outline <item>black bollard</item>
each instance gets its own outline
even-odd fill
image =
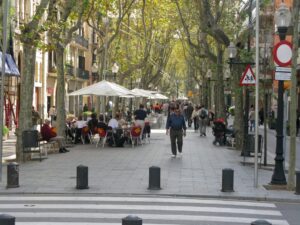
[[[161,189],[160,184],[160,167],[153,166],[149,168],[149,185],[148,189],[153,190],[159,190]]]
[[[295,194],[299,195],[300,193],[300,171],[296,171],[296,185]]]
[[[133,215],[130,215],[122,219],[122,225],[142,225],[142,219],[138,217]]]
[[[234,171],[231,169],[223,169],[222,172],[222,190],[220,191],[225,192],[233,192],[234,190],[233,191],[234,175]]]
[[[76,188],[79,189],[86,189],[90,188],[88,186],[88,167],[86,166],[81,165],[77,166],[77,184]]]
[[[253,222],[252,221],[251,225],[273,225],[267,221],[263,220],[257,220]]]
[[[15,217],[5,214],[0,214],[0,224],[3,225],[15,225]]]
[[[7,165],[7,188],[15,188],[19,187],[19,167],[18,163],[12,162]]]

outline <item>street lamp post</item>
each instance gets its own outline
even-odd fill
[[[225,97],[226,101],[226,105],[229,106],[231,105],[231,99],[230,84],[230,72],[227,67],[224,74],[225,87],[225,91],[224,91],[226,98]]]
[[[211,91],[211,85],[210,85],[212,77],[212,73],[211,69],[208,69],[206,75],[206,76],[208,80],[208,94],[207,92],[208,98],[208,104],[209,105],[205,106],[209,108],[207,109],[211,109],[212,107]]]
[[[106,79],[107,65],[107,61],[108,45],[108,34],[109,18],[107,17],[103,17],[103,19],[102,19],[105,26],[105,32],[104,49],[104,68],[103,77],[104,81]]]
[[[241,153],[242,156],[249,156],[250,153],[245,151],[247,146],[248,134],[248,122],[249,104],[249,91],[247,87],[246,90],[245,102],[244,115],[244,132],[243,145],[243,149]],[[235,64],[240,65],[252,65],[255,63],[251,62],[244,62],[238,61],[236,60],[237,52],[236,46],[231,42],[227,49],[228,51],[229,62],[228,62],[230,66],[230,70],[232,70],[232,66]]]
[[[284,162],[283,151],[283,118],[284,110],[283,103],[284,81],[279,79],[278,84],[278,94],[277,111],[276,140],[276,150],[275,165],[271,182],[271,184],[275,184],[284,185],[287,183],[286,180],[283,163]],[[279,35],[281,41],[285,40],[286,33],[291,20],[291,14],[287,6],[283,3],[281,3],[278,9],[275,13],[275,23],[276,23]]]
[[[174,81],[176,82],[176,99],[180,98],[179,97],[179,80]]]
[[[116,82],[116,76],[119,70],[119,67],[117,63],[115,62],[112,67],[113,78]]]
[[[112,114],[115,118],[116,113],[116,109],[120,108],[119,107],[119,101],[118,97],[113,97],[113,101],[114,103],[112,107],[113,107]],[[116,82],[117,72],[118,74],[119,68],[119,67],[117,63],[115,62],[112,67],[113,80]]]

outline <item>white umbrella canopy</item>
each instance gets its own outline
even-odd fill
[[[188,98],[184,96],[182,96],[177,99],[179,100],[188,100]]]
[[[154,95],[154,99],[158,99],[165,100],[170,99],[168,97],[159,93],[155,93]]]
[[[115,83],[104,80],[102,80],[102,81],[75,91],[71,93],[67,94],[70,96],[85,95],[107,96],[114,96],[131,98],[132,97],[136,97],[137,95],[128,89],[122,86]]]
[[[155,92],[147,90],[135,88],[131,90],[133,92],[137,95],[141,96],[139,97],[153,98],[154,96],[154,94]]]

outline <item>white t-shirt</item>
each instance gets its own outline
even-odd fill
[[[87,121],[81,120],[75,122],[75,127],[79,128],[80,129],[86,126],[87,126]]]
[[[114,128],[112,129],[118,128],[119,125],[117,120],[114,118],[113,118],[109,120],[108,125],[108,126]]]

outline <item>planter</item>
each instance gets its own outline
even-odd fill
[[[268,121],[268,125],[269,129],[273,129],[272,130],[276,129],[276,119],[275,119]]]

